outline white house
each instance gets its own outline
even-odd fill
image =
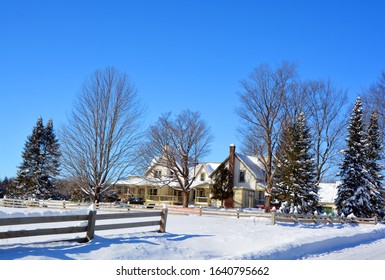
[[[193,180],[189,197],[189,204],[199,206],[216,206],[221,203],[212,199],[210,189],[214,183],[215,174],[220,166],[225,165],[233,175],[234,207],[254,207],[264,204],[264,193],[266,185],[265,174],[261,163],[256,157],[246,156],[235,152],[235,146],[230,144],[230,152],[228,157],[221,163],[210,162],[200,163],[190,169],[190,173]],[[134,176],[116,183],[120,193],[121,198],[126,198],[133,196],[144,199],[146,203],[165,204],[182,204],[182,192],[175,179],[175,175],[171,171],[164,167],[159,165],[154,161],[145,173],[143,177]]]

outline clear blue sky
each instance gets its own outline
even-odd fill
[[[210,126],[215,137],[211,152],[206,161],[221,161],[227,156],[229,144],[233,143],[240,147],[240,142],[236,130],[238,118],[233,109],[238,103],[239,81],[245,78],[254,68],[264,62],[273,66],[284,60],[297,62],[300,76],[304,79],[321,79],[330,78],[336,86],[348,89],[353,99],[365,88],[375,81],[385,66],[385,1],[285,1],[209,0],[161,1],[132,0],[122,1],[19,1],[0,1],[0,91],[1,99],[0,122],[0,178],[15,176],[25,142],[40,115],[45,121],[52,118],[57,131],[66,120],[84,79],[97,69],[111,65],[128,74],[139,91],[139,96],[148,109],[146,120],[148,124],[154,122],[163,112],[172,111],[176,113],[188,108],[199,111]]]

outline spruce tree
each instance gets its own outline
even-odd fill
[[[384,205],[385,201],[384,197],[385,193],[384,188],[382,183],[383,177],[381,174],[382,168],[379,162],[382,158],[383,148],[380,137],[378,117],[378,111],[379,110],[375,109],[371,112],[367,135],[368,139],[367,154],[367,167],[369,176],[370,184],[370,193],[371,197],[370,201],[375,210],[375,214],[380,217],[384,217]]]
[[[294,170],[294,174],[296,174],[298,191],[301,204],[302,211],[306,213],[307,212],[313,212],[317,209],[318,203],[318,187],[316,183],[316,168],[314,160],[314,156],[311,152],[312,139],[311,136],[310,129],[307,124],[305,116],[303,112],[301,112],[295,125],[295,142],[296,144],[295,149],[298,154],[297,164],[298,164]]]
[[[212,199],[217,199],[221,201],[221,207],[225,206],[224,205],[224,201],[229,198],[233,197],[233,190],[232,186],[230,182],[231,178],[231,175],[229,169],[223,166],[221,166],[218,170],[216,175],[214,179],[214,184],[211,190],[212,195]]]
[[[44,127],[42,118],[39,117],[31,135],[27,139],[22,155],[23,160],[22,164],[18,167],[17,184],[16,189],[18,189],[15,193],[20,196],[38,198],[48,198],[53,196],[55,184],[55,178],[58,174],[59,170],[59,162],[58,162],[60,155],[58,141],[53,131],[53,126],[52,121],[49,121],[46,127]]]
[[[284,202],[283,211],[295,211],[302,213],[314,212],[318,204],[318,189],[316,185],[316,168],[314,162],[314,158],[311,152],[311,136],[309,127],[307,125],[305,115],[301,112],[299,116],[292,126],[287,128],[283,138],[285,139],[280,149],[280,161],[278,173],[277,184],[278,194]]]
[[[293,179],[292,172],[293,172],[291,163],[294,159],[294,154],[292,146],[294,134],[293,125],[291,122],[287,121],[283,128],[281,132],[279,143],[277,149],[274,163],[275,167],[275,190],[274,195],[277,200],[283,203],[281,206],[281,211],[288,213],[290,210],[290,205],[292,202],[292,191]]]
[[[368,166],[367,153],[368,144],[367,135],[364,126],[361,98],[357,98],[355,105],[350,118],[348,130],[347,145],[347,149],[342,152],[344,157],[340,169],[341,183],[337,188],[337,196],[335,202],[339,215],[347,216],[352,214],[358,217],[371,217],[376,212],[371,202],[370,187],[369,188],[370,181],[367,166]]]
[[[60,170],[60,164],[59,159],[61,155],[60,150],[60,145],[58,140],[56,137],[53,126],[53,121],[49,120],[45,126],[44,143],[44,152],[45,158],[44,169],[43,173],[45,178],[45,183],[44,190],[45,196],[53,197],[55,193],[55,188],[57,184],[56,178],[59,174]]]

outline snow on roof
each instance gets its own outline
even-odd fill
[[[209,175],[217,169],[221,163],[213,162],[206,162],[208,163],[204,163],[204,165],[208,173],[208,175]]]
[[[116,185],[126,185],[145,186],[151,186],[160,187],[166,185],[170,186],[171,187],[177,187],[179,186],[177,182],[171,181],[168,179],[148,178],[136,176],[123,180],[116,181]]]
[[[238,153],[236,153],[236,156],[248,167],[255,177],[259,179],[263,179],[265,178],[265,174],[263,165],[261,161],[256,157],[243,155]]]
[[[319,186],[319,192],[320,202],[329,203],[334,203],[337,193],[337,187],[340,183],[338,180],[337,182],[331,183],[320,183]]]

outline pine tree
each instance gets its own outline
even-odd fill
[[[281,207],[281,210],[285,212],[290,212],[290,205],[292,201],[292,191],[293,179],[291,162],[293,162],[295,156],[293,152],[292,144],[294,140],[294,133],[293,124],[288,121],[283,127],[280,137],[279,143],[277,149],[274,163],[276,168],[275,177],[275,190],[274,195],[277,200],[284,203]]]
[[[280,159],[277,182],[277,188],[279,192],[278,196],[284,201],[283,211],[296,211],[303,213],[314,212],[318,204],[318,189],[316,185],[316,169],[313,156],[311,153],[311,136],[309,127],[307,125],[305,115],[301,112],[297,119],[291,127],[287,127],[283,137],[284,141],[279,149]],[[284,208],[290,206],[290,210]]]
[[[53,126],[52,121],[49,121],[46,127],[43,126],[43,121],[41,117],[39,117],[31,135],[27,139],[22,155],[23,161],[18,169],[17,184],[15,194],[21,196],[39,198],[47,198],[53,195],[55,184],[55,178],[58,174],[59,170],[59,163],[58,161],[60,156],[58,140],[57,140],[53,131]]]
[[[371,198],[369,186],[370,182],[369,176],[367,168],[368,164],[367,157],[367,149],[368,147],[367,134],[364,127],[362,107],[361,99],[357,98],[354,108],[351,115],[348,129],[347,148],[343,153],[344,157],[340,169],[341,183],[337,188],[337,196],[335,202],[339,215],[347,216],[352,214],[358,217],[371,217],[375,212],[375,210],[371,203]]]
[[[53,121],[49,120],[45,126],[44,143],[44,150],[45,160],[43,172],[45,179],[45,183],[44,190],[45,196],[52,197],[55,193],[55,188],[57,184],[56,178],[60,172],[60,164],[59,159],[61,155],[60,150],[60,145],[58,140],[55,135],[53,125]]]
[[[212,195],[212,199],[217,199],[221,201],[221,207],[225,206],[224,205],[224,201],[229,198],[233,197],[233,190],[230,183],[231,177],[229,169],[223,166],[221,166],[218,170],[214,180],[214,184],[211,190]]]
[[[379,110],[375,109],[371,112],[367,135],[368,139],[367,156],[367,169],[369,174],[370,184],[370,193],[371,197],[370,201],[375,211],[376,215],[380,217],[384,217],[384,208],[385,198],[384,200],[385,191],[382,183],[383,177],[381,174],[382,169],[379,161],[382,159],[383,147],[381,143],[379,128],[378,117],[378,111]]]

